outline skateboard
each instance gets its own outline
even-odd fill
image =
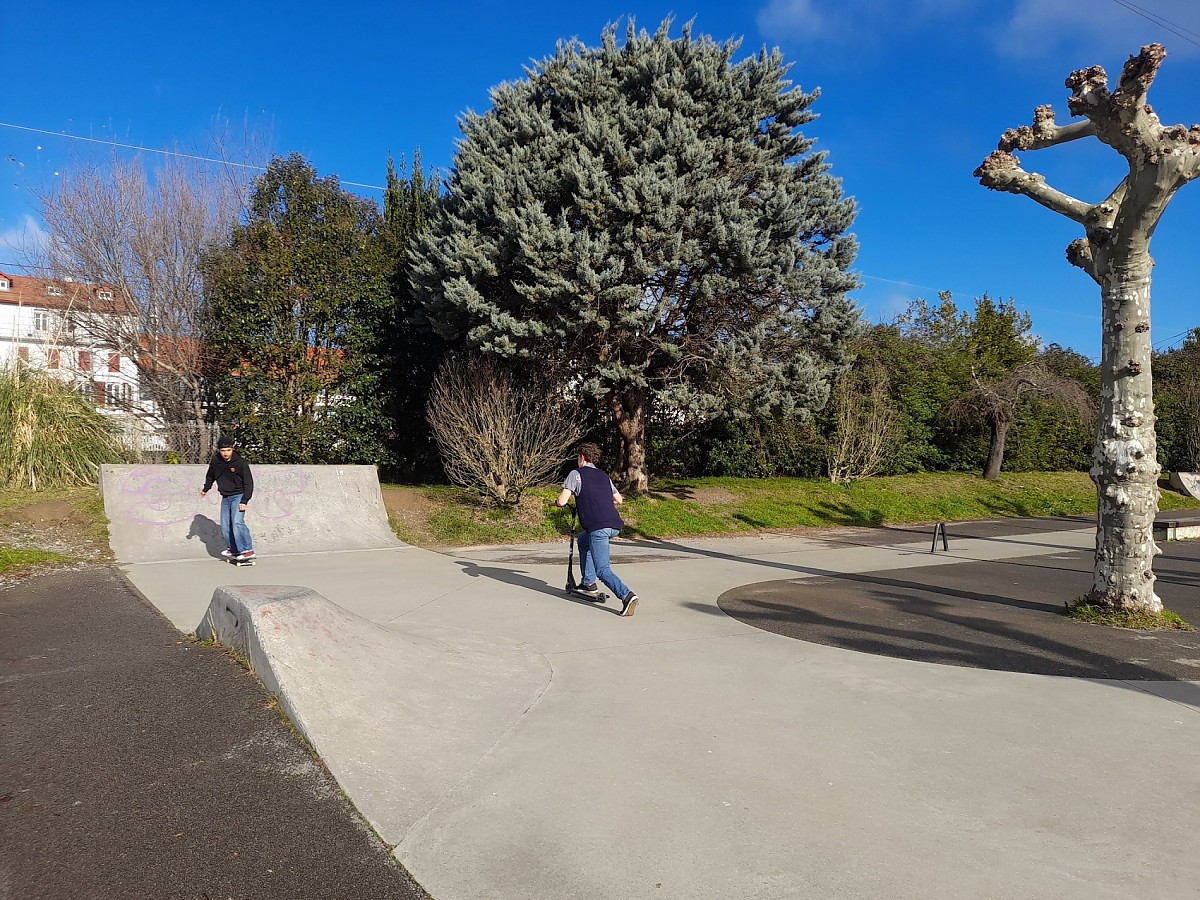
[[[234,565],[240,567],[257,565],[257,557],[249,560],[243,560],[231,559],[230,562]]]

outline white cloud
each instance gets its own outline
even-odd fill
[[[761,33],[769,40],[788,40],[807,43],[873,45],[898,32],[912,32],[950,18],[959,20],[980,4],[982,0],[910,0],[900,3],[889,0],[769,0],[755,18]]]
[[[1162,43],[1173,56],[1193,57],[1200,53],[1200,49],[1194,41],[1200,41],[1200,8],[1194,0],[1158,0],[1151,9],[1146,0],[1081,4],[1076,0],[1018,0],[1013,15],[995,35],[995,49],[1002,55],[1020,59],[1055,57],[1063,59],[1069,69],[1101,64],[1112,72],[1143,45],[1152,42]]]
[[[850,48],[853,55],[887,46],[903,35],[946,39],[949,34],[978,43],[981,50],[989,47],[1002,57],[1065,64],[1067,70],[1101,63],[1112,70],[1147,43],[1161,42],[1174,57],[1200,57],[1200,5],[1194,0],[1090,0],[1015,0],[1013,6],[970,0],[768,0],[755,16],[760,32],[769,41]]]
[[[19,263],[29,261],[37,257],[48,241],[49,235],[33,216],[26,214],[20,225],[0,231],[0,261],[7,263]]]
[[[830,38],[830,23],[828,18],[814,8],[814,0],[769,0],[768,4],[756,15],[756,21],[761,32],[766,36],[777,39],[787,37],[817,41]]]

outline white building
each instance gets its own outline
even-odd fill
[[[128,309],[114,290],[103,285],[37,278],[0,272],[0,367],[20,360],[72,383],[104,413],[120,418],[127,431],[133,430],[136,421],[143,420],[150,411],[140,395],[138,368],[133,355],[138,348],[106,343],[93,333],[137,335],[135,312]],[[102,322],[109,317],[126,318],[119,328],[90,329],[81,323]]]

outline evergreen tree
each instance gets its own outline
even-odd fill
[[[950,292],[942,291],[936,304],[917,297],[893,323],[876,327],[864,352],[879,355],[891,377],[893,395],[901,408],[905,438],[897,448],[887,472],[975,469],[989,452],[990,436],[982,424],[955,420],[946,413],[956,400],[972,392],[979,382],[999,382],[1037,355],[1029,313],[1017,309],[1012,298],[997,302],[986,294],[976,299],[974,312],[959,309]]]
[[[1094,411],[1086,417],[1064,415],[1062,405],[1035,394],[1019,411],[1005,458],[1005,468],[1009,471],[1087,471],[1091,464],[1091,452],[1095,437]],[[1099,384],[1099,368],[1077,351],[1053,343],[1038,352],[1038,362],[1050,374],[1076,382],[1081,386],[1085,396],[1091,398],[1098,396]]]
[[[1154,355],[1155,389],[1159,459],[1165,469],[1174,471],[1195,472],[1200,471],[1200,328],[1193,328],[1179,347]]]
[[[427,176],[422,170],[420,150],[416,150],[410,176],[402,157],[399,172],[389,155],[380,236],[388,270],[392,306],[378,335],[378,357],[382,370],[381,386],[388,425],[386,439],[391,475],[404,481],[428,481],[444,477],[437,447],[425,416],[434,376],[450,345],[435,332],[421,313],[410,284],[411,252],[417,237],[426,231],[440,201],[440,179],[431,171]]]
[[[844,294],[857,284],[848,270],[857,246],[847,231],[856,212],[825,159],[799,129],[816,118],[809,109],[819,93],[793,88],[778,50],[733,62],[740,43],[692,37],[690,24],[673,40],[668,19],[652,35],[629,24],[623,45],[610,25],[596,49],[575,41],[560,43],[554,55],[528,68],[525,78],[493,89],[491,111],[466,116],[446,201],[419,246],[412,279],[437,329],[485,353],[531,360],[590,395],[610,413],[622,438],[613,476],[632,491],[646,488],[645,430],[654,409],[699,422],[742,409],[804,415],[826,404],[832,378],[846,363],[845,343],[858,327],[858,314]]]
[[[341,190],[336,177],[320,178],[309,163],[296,154],[274,159],[257,181],[244,224],[236,228],[228,246],[210,255],[206,262],[209,309],[208,341],[216,360],[215,394],[223,422],[240,426],[240,442],[261,462],[380,463],[386,422],[380,387],[380,368],[373,355],[377,336],[389,307],[387,272],[378,235],[381,217],[373,203]]]

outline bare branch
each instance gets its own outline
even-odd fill
[[[1080,238],[1071,242],[1066,249],[1066,259],[1072,265],[1078,267],[1091,274],[1093,270],[1094,259],[1090,244],[1086,238]]]
[[[1113,95],[1114,102],[1121,106],[1132,108],[1143,100],[1154,80],[1167,52],[1161,44],[1153,43],[1142,47],[1138,56],[1130,56],[1123,69],[1116,91]]]
[[[1093,123],[1089,121],[1078,122],[1059,127],[1055,122],[1055,116],[1052,106],[1044,105],[1034,109],[1034,126],[1022,126],[1017,129],[1010,129],[1005,132],[998,145],[999,150],[1013,151],[1020,150],[1027,151],[1036,150],[1095,135],[1095,128]]]
[[[109,286],[128,314],[115,316],[102,306],[80,303],[71,310],[71,323],[136,363],[140,392],[125,409],[143,425],[150,421],[154,430],[194,436],[169,446],[190,462],[207,460],[210,431],[206,406],[206,357],[201,335],[205,308],[200,258],[204,248],[228,230],[244,200],[246,169],[199,167],[181,156],[167,155],[159,168],[148,172],[138,159],[126,162],[115,155],[103,165],[80,159],[70,175],[37,195],[50,236],[45,251],[45,264],[53,277]]]
[[[835,386],[831,400],[836,416],[833,430],[825,447],[829,478],[833,483],[848,482],[879,474],[902,436],[899,414],[890,394],[890,386],[886,368],[876,359],[845,374]]]
[[[973,174],[985,188],[1027,196],[1049,209],[1080,223],[1084,223],[1091,209],[1090,205],[1048,186],[1041,175],[1024,172],[1014,155],[1006,150],[997,150],[989,155]]]
[[[462,360],[451,358],[444,364],[434,380],[427,411],[428,420],[441,453],[444,469],[452,482],[479,492],[499,505],[516,505],[524,491],[552,472],[565,458],[578,435],[577,408],[562,398],[527,384],[520,384],[495,360],[476,358]]]

